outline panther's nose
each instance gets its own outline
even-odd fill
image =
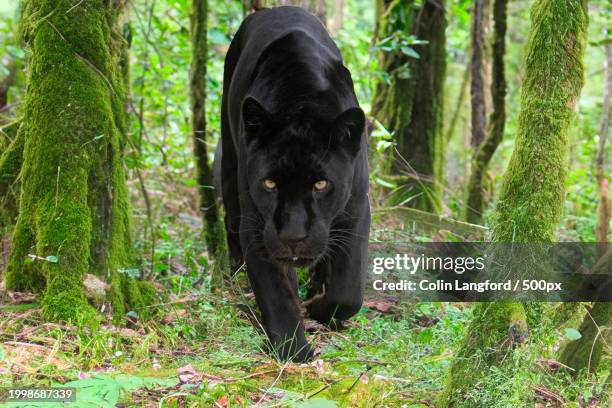
[[[284,230],[279,234],[279,238],[283,244],[290,248],[294,253],[298,244],[306,239],[307,235],[306,231],[300,230],[290,229],[288,230]]]

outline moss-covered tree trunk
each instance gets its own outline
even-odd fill
[[[43,313],[50,319],[76,321],[90,311],[83,284],[86,273],[95,275],[108,283],[103,296],[111,301],[115,318],[122,316],[126,306],[139,307],[153,295],[150,286],[133,280],[125,272],[135,267],[130,238],[130,215],[123,159],[123,148],[126,142],[127,120],[124,105],[126,91],[125,76],[125,40],[116,26],[125,4],[120,1],[93,0],[76,4],[68,0],[29,0],[24,3],[21,32],[30,53],[27,69],[27,89],[23,114],[17,138],[23,137],[25,142],[20,176],[22,185],[18,216],[6,278],[7,288],[42,292]]]
[[[3,111],[7,108],[8,101],[8,97],[9,91],[15,82],[17,71],[17,64],[14,59],[11,58],[6,61],[2,61],[3,65],[7,68],[8,74],[0,79],[0,125],[2,125],[4,121],[3,117],[7,113]]]
[[[218,273],[213,275],[213,281],[216,285],[221,282],[220,275],[225,264],[224,260],[226,255],[223,249],[225,241],[214,190],[212,171],[209,161],[206,140],[206,113],[205,109],[206,95],[206,71],[208,47],[207,38],[207,22],[208,4],[207,0],[192,0],[191,27],[192,54],[190,87],[191,92],[192,124],[194,151],[197,167],[197,177],[199,192],[199,205],[204,219],[204,235],[209,253],[215,260],[217,266],[214,270]]]
[[[602,357],[605,340],[605,334],[604,327],[609,325],[612,314],[612,302],[595,302],[589,307],[578,330],[581,334],[581,338],[577,340],[567,343],[561,350],[559,360],[563,363],[571,367],[578,373],[583,370],[587,370],[592,373],[596,372]],[[593,274],[609,275],[609,271],[612,270],[612,248],[602,256],[593,269]]]
[[[605,52],[604,69],[605,80],[604,87],[604,92],[598,150],[596,166],[596,171],[600,197],[596,235],[597,242],[604,243],[610,241],[610,233],[609,229],[611,208],[610,205],[609,184],[607,175],[605,169],[605,159],[606,143],[609,136],[609,126],[610,106],[612,95],[612,66],[612,44],[608,43],[604,45]]]
[[[483,180],[489,164],[497,148],[503,139],[505,120],[505,105],[506,85],[504,64],[505,48],[505,37],[507,25],[507,0],[495,0],[493,6],[494,32],[491,91],[493,103],[493,111],[491,116],[487,136],[482,142],[477,144],[476,151],[472,160],[470,177],[467,188],[466,211],[466,218],[469,223],[482,224],[482,216],[485,205]],[[484,98],[482,105],[484,114]]]
[[[18,132],[19,126],[19,121],[0,127],[0,215],[0,238],[4,236],[11,228],[14,224],[16,220],[20,187],[18,180],[18,175],[21,168],[23,157],[23,152],[25,141],[23,134]]]
[[[564,184],[567,167],[568,131],[576,109],[584,79],[583,55],[586,43],[587,19],[586,1],[581,0],[536,0],[531,9],[531,29],[527,47],[515,149],[505,175],[492,229],[493,242],[547,243],[553,240],[555,227],[559,220],[564,206]],[[472,398],[477,392],[477,383],[485,380],[492,366],[512,359],[496,358],[496,351],[503,349],[508,342],[516,342],[516,338],[522,338],[523,326],[533,311],[518,303],[498,302],[477,305],[465,342],[451,365],[447,386],[442,402],[444,406],[475,406]],[[490,316],[500,324],[490,324]]]
[[[397,153],[394,159],[394,171],[408,176],[412,179],[404,187],[416,197],[408,204],[429,211],[438,213],[441,209],[441,196],[443,181],[445,144],[442,128],[443,101],[444,97],[443,87],[446,69],[445,29],[447,24],[445,15],[444,2],[425,0],[421,6],[417,6],[415,2],[395,0],[389,3],[382,1],[378,1],[380,20],[377,38],[383,39],[395,33],[406,38],[414,38],[427,42],[411,46],[419,57],[409,56],[401,49],[384,52],[380,58],[380,66],[391,82],[381,81],[377,84],[372,109],[373,116],[395,135]]]

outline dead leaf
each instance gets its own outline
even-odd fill
[[[311,332],[324,331],[328,331],[326,326],[314,320],[308,318],[304,318],[303,321],[305,330]]]
[[[562,368],[565,369],[572,371],[576,371],[574,369],[558,361],[551,359],[539,359],[535,361],[537,365],[543,368],[546,368],[552,371],[556,371]]]
[[[229,397],[226,395],[225,395],[221,397],[215,402],[220,406],[223,407],[227,407],[229,403]]]
[[[168,324],[172,323],[178,319],[180,319],[184,318],[187,314],[188,313],[186,309],[178,309],[171,313],[170,313],[163,318],[163,322],[167,324]]]
[[[318,373],[324,373],[324,361],[321,359],[317,359],[310,363],[310,365],[316,369]]]
[[[36,296],[32,293],[26,292],[16,292],[8,291],[9,303],[14,304],[32,303],[36,300]]]
[[[564,404],[566,402],[564,398],[561,396],[549,390],[542,386],[534,385],[531,388],[535,391],[536,395],[537,396],[542,399],[549,401],[554,401],[560,404]]]
[[[598,408],[600,405],[600,399],[596,397],[590,400],[587,408]]]
[[[196,371],[191,364],[189,364],[183,367],[182,367],[177,370],[179,375],[179,381],[183,384],[184,384],[188,383],[197,377],[197,373]]]
[[[373,301],[368,301],[364,302],[364,306],[365,306],[373,310],[376,310],[382,313],[389,313],[393,307],[394,305],[392,302],[384,300],[371,300]]]

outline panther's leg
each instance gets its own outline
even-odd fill
[[[246,249],[247,274],[256,299],[257,304],[261,313],[262,325],[271,343],[274,352],[281,360],[303,362],[311,358],[313,354],[311,346],[307,343],[304,333],[304,329],[294,287],[289,278],[288,274],[271,261],[266,258],[261,249],[254,246],[252,233],[246,238],[243,233],[242,242]]]
[[[352,222],[348,222],[333,228],[330,234],[330,252],[325,261],[315,266],[314,276],[324,275],[324,282],[317,296],[316,293],[308,306],[308,316],[320,322],[333,325],[354,315],[360,310],[363,300],[363,295],[367,270],[367,253],[370,218],[369,206],[366,202],[355,215],[351,217]]]
[[[221,168],[222,176],[222,191],[223,203],[225,210],[225,224],[228,246],[230,254],[233,272],[243,264],[243,256],[240,244],[239,232],[240,222],[240,208],[237,177],[237,158],[235,148],[230,135],[223,134],[221,142],[222,146]]]
[[[307,295],[306,294],[307,299],[311,299],[315,297],[322,294],[324,290],[325,279],[327,275],[328,264],[324,259],[314,266],[310,268],[310,280]]]

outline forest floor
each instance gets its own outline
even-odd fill
[[[86,328],[42,322],[38,306],[28,295],[11,293],[8,305],[0,306],[0,388],[19,385],[42,387],[63,385],[77,388],[77,407],[248,407],[252,406],[271,407],[434,407],[443,388],[450,359],[463,336],[471,315],[470,304],[428,303],[397,305],[387,301],[371,301],[340,331],[330,331],[307,320],[309,342],[317,347],[315,360],[308,364],[280,364],[265,353],[265,336],[255,329],[245,310],[253,304],[249,295],[239,299],[228,293],[223,298],[195,290],[181,295],[171,295],[165,302],[155,306],[155,317],[141,322],[133,312],[126,319],[126,325],[118,327],[102,321],[99,326]],[[550,371],[550,360],[535,361],[529,380],[541,383],[539,388],[525,389],[541,407],[600,407],[601,381],[575,381],[562,371]],[[488,401],[493,401],[528,378],[512,378],[502,372],[481,388]],[[25,404],[7,406],[51,408],[62,404]],[[508,358],[529,355],[528,351],[510,350]],[[579,401],[574,405],[567,405],[566,401]]]
[[[278,362],[266,352],[266,339],[250,311],[256,307],[242,271],[222,294],[211,293],[208,279],[202,278],[211,267],[199,236],[202,226],[196,209],[189,206],[193,199],[186,192],[184,202],[175,200],[154,212],[165,215],[158,220],[153,274],[161,296],[159,304],[128,313],[120,325],[112,325],[108,307],[96,325],[70,325],[44,322],[35,295],[0,290],[0,388],[20,386],[46,387],[63,385],[77,389],[77,407],[296,407],[309,408],[344,407],[398,407],[417,408],[438,407],[437,401],[444,389],[450,361],[465,337],[472,311],[472,303],[396,303],[390,300],[367,300],[359,313],[348,321],[340,332],[306,321],[309,342],[315,347],[315,359],[307,364],[286,364]],[[531,337],[527,345],[506,351],[510,362],[528,359],[530,371],[516,371],[525,364],[505,364],[509,369],[496,371],[478,388],[479,407],[516,407],[512,395],[527,395],[536,407],[606,407],[605,385],[611,370],[602,369],[599,375],[575,378],[553,361],[559,344],[564,338],[563,327]],[[432,237],[402,236],[410,229],[375,215],[372,239],[428,240]],[[143,213],[136,213],[136,246],[143,253],[149,253]],[[23,404],[6,407],[57,408],[63,404]]]

